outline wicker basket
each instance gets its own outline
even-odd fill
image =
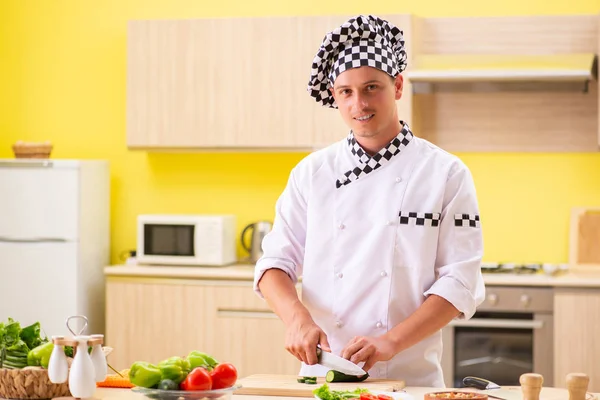
[[[18,141],[12,147],[16,158],[49,158],[53,147],[50,142],[37,143],[33,143]]]
[[[23,369],[12,369],[0,368],[0,398],[9,399],[49,399],[59,397],[71,396],[68,386],[68,382],[57,384],[50,382],[48,375],[47,370],[40,367],[28,367]]]

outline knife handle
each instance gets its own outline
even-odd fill
[[[490,381],[482,378],[470,376],[466,376],[468,377],[463,378],[463,384],[467,387],[473,387],[477,389],[483,390],[487,389],[489,384],[493,382]]]

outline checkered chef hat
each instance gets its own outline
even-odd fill
[[[348,69],[363,66],[369,66],[377,68],[394,77],[406,68],[407,58],[404,43],[403,32],[393,25],[383,19],[370,15],[360,15],[349,20],[331,32],[327,33],[312,63],[311,74],[307,89],[312,97],[323,105],[332,108],[337,108],[335,101],[328,89],[339,75]]]

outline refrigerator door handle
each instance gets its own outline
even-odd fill
[[[27,162],[11,161],[0,161],[0,167],[26,168],[48,168],[53,167],[53,162],[48,160],[39,160],[41,161],[33,160],[27,160]]]
[[[0,236],[0,242],[19,243],[33,243],[56,242],[67,242],[67,239],[61,238],[46,238],[42,237],[34,238],[18,238],[4,237]]]

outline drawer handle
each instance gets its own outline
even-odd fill
[[[223,309],[219,308],[217,311],[217,317],[234,318],[255,318],[274,319],[278,319],[277,315],[271,311],[265,310],[252,310],[230,309]]]

